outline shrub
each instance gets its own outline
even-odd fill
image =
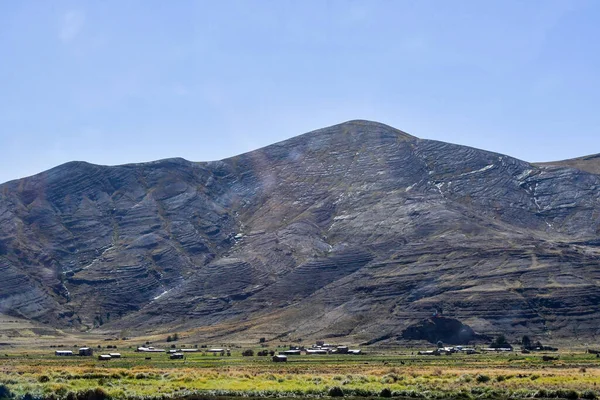
[[[335,387],[330,388],[328,394],[331,397],[343,397],[344,395],[344,393],[342,389],[338,386],[333,386]]]
[[[254,351],[251,349],[247,349],[242,352],[242,356],[248,357],[249,356],[254,356]]]
[[[476,381],[479,383],[485,383],[489,381],[490,381],[490,377],[486,375],[480,374],[476,376]]]
[[[77,400],[106,400],[110,398],[108,394],[101,388],[97,388],[93,389],[89,389],[85,391],[77,393]]]
[[[570,389],[565,389],[563,390],[558,390],[557,393],[557,397],[558,397],[571,400],[575,400],[579,398],[579,394],[577,391]]]
[[[380,397],[384,398],[388,398],[392,396],[392,393],[390,389],[389,388],[386,388],[382,389],[379,395]]]
[[[589,400],[593,400],[597,399],[597,396],[595,392],[591,390],[587,390],[581,393],[581,398],[584,399]]]
[[[0,400],[3,400],[12,398],[13,396],[10,390],[6,385],[2,384],[0,384]]]
[[[41,375],[40,377],[39,375],[38,381],[41,383],[46,383],[50,381],[50,378],[46,375]]]
[[[381,382],[385,384],[395,383],[400,380],[402,380],[402,377],[394,373],[390,373],[382,377]]]

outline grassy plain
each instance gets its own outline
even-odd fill
[[[127,399],[189,398],[209,396],[286,397],[326,397],[336,393],[349,397],[460,398],[466,399],[487,398],[581,398],[592,399],[600,397],[600,358],[583,352],[561,353],[558,360],[544,362],[541,354],[492,354],[436,356],[417,356],[415,350],[388,350],[384,353],[371,352],[361,356],[331,355],[290,356],[288,363],[273,363],[270,357],[241,357],[241,349],[236,349],[230,357],[191,353],[183,360],[170,360],[166,354],[146,354],[120,348],[101,352],[118,351],[124,358],[100,362],[94,357],[55,357],[54,349],[2,351],[0,355],[0,398],[3,392],[16,398],[35,399],[93,400],[106,398]],[[331,390],[337,386],[341,391]]]

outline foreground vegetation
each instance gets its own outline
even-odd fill
[[[170,360],[166,354],[151,354],[151,360],[144,359],[150,355],[121,350],[123,358],[103,362],[89,357],[57,357],[47,351],[0,355],[0,398],[73,400],[190,398],[211,396],[282,397],[318,397],[333,396],[485,399],[490,398],[541,398],[594,399],[600,397],[600,359],[594,355],[581,353],[562,353],[557,361],[543,362],[541,354],[497,354],[434,356],[416,356],[409,352],[384,355],[318,355],[289,357],[288,363],[272,363],[270,357],[241,357],[241,350],[225,357],[194,353],[186,355],[186,360]]]

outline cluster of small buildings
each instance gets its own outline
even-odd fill
[[[88,347],[83,347],[78,350],[78,354],[76,355],[83,356],[93,356],[93,349],[92,349]],[[64,350],[59,350],[55,351],[55,356],[73,356],[76,354],[72,351]]]
[[[167,351],[167,354],[169,354],[170,359],[184,359],[184,353],[196,353],[202,351],[196,348],[182,348],[180,349],[172,349]],[[211,348],[206,350],[207,353],[210,353],[223,355],[228,354],[226,355],[231,355],[230,349],[215,348]]]
[[[343,346],[325,343],[324,341],[318,341],[310,348],[305,350],[307,354],[345,354],[358,355],[362,353],[360,349],[351,349],[347,346]]]
[[[331,344],[326,343],[322,341],[317,341],[317,343],[308,348],[303,347],[291,346],[289,350],[279,352],[279,356],[290,356],[305,354],[308,355],[316,355],[339,354],[347,354],[358,355],[362,353],[360,349],[351,349],[347,346],[343,346]],[[274,356],[272,361],[279,362],[283,361],[283,358],[276,360],[278,356]]]
[[[434,350],[424,351],[420,351],[416,354],[421,355],[432,355],[436,356],[443,355],[449,355],[454,353],[471,354],[477,354],[478,352],[473,348],[461,346],[455,346],[451,347],[444,347],[438,348]]]

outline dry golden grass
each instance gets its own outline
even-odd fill
[[[106,396],[125,399],[152,398],[164,396],[177,398],[193,394],[234,396],[241,395],[264,397],[271,396],[327,396],[332,387],[340,387],[345,395],[377,397],[386,388],[393,396],[434,398],[451,397],[473,398],[518,397],[532,397],[593,398],[600,395],[597,385],[600,381],[600,359],[588,354],[561,354],[559,361],[543,362],[540,355],[524,356],[478,355],[472,356],[422,357],[408,355],[314,356],[291,357],[288,363],[271,363],[269,357],[242,357],[235,352],[232,357],[217,357],[194,353],[187,356],[186,360],[169,360],[165,354],[152,354],[152,360],[145,360],[145,354],[121,351],[124,358],[101,363],[95,359],[78,357],[54,357],[48,349],[0,356],[0,383],[18,396],[29,394],[41,398],[72,399],[74,395],[99,388]]]

